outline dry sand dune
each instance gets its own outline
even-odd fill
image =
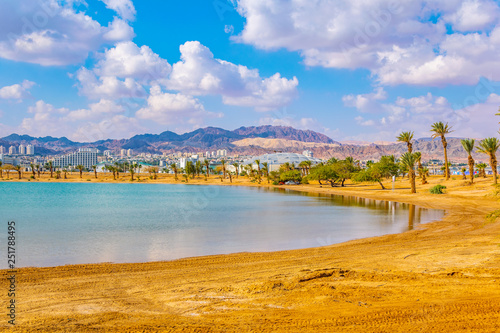
[[[485,218],[487,214],[500,208],[499,198],[491,185],[491,179],[479,179],[478,184],[470,186],[459,180],[446,181],[432,176],[430,185],[419,186],[417,195],[410,195],[407,182],[397,182],[397,189],[382,191],[371,185],[360,185],[337,188],[315,185],[295,186],[295,190],[326,194],[333,193],[413,203],[426,207],[446,209],[447,213],[443,220],[424,225],[415,230],[399,234],[351,241],[346,243],[310,249],[267,253],[245,253],[182,259],[173,261],[136,264],[104,264],[65,266],[52,268],[26,268],[19,270],[18,325],[12,332],[247,332],[492,332],[500,331],[500,221]],[[435,183],[444,183],[450,191],[444,195],[432,195],[425,191]],[[6,291],[6,279],[2,279],[1,288]],[[173,182],[170,177],[155,182]],[[211,179],[209,183],[221,184],[219,179]],[[6,300],[6,294],[1,292],[2,305]],[[0,329],[7,329],[5,317]],[[251,185],[240,178],[237,183]],[[193,180],[198,183],[208,183],[203,180]],[[72,174],[72,181],[79,180]]]

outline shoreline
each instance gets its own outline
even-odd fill
[[[19,309],[19,331],[38,329],[88,331],[93,330],[112,331],[114,322],[123,330],[174,330],[199,331],[205,329],[219,330],[289,331],[295,328],[304,331],[327,330],[334,326],[336,331],[394,331],[423,330],[455,331],[460,328],[474,330],[496,327],[500,312],[500,288],[495,281],[500,278],[500,221],[486,221],[487,213],[500,208],[498,198],[490,195],[493,190],[489,180],[479,180],[477,185],[465,187],[461,181],[444,182],[449,188],[449,194],[438,196],[425,193],[426,187],[419,185],[417,195],[407,194],[407,181],[397,181],[396,192],[378,190],[376,185],[359,185],[333,189],[328,185],[268,186],[298,192],[326,195],[332,194],[408,203],[427,208],[443,209],[447,212],[441,220],[420,225],[418,229],[400,233],[353,240],[342,243],[312,248],[271,252],[246,252],[185,258],[169,261],[117,264],[105,263],[18,269],[19,280],[31,293],[21,296],[26,310]],[[431,179],[430,186],[443,181],[437,177]],[[140,309],[125,304],[142,304]],[[58,326],[66,318],[73,319]],[[246,184],[216,184],[235,186]],[[195,185],[214,185],[199,182]],[[145,280],[140,286],[135,283]]]

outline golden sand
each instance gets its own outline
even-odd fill
[[[490,179],[477,179],[476,184],[470,185],[460,179],[445,181],[440,177],[431,177],[429,185],[417,186],[418,194],[410,194],[408,182],[398,180],[396,190],[380,190],[378,185],[365,184],[336,188],[318,184],[282,187],[314,193],[341,194],[411,203],[430,208],[446,209],[447,213],[441,221],[421,225],[418,229],[399,234],[363,239],[324,247],[268,253],[243,253],[182,259],[173,261],[136,264],[100,264],[20,269],[17,274],[18,283],[16,328],[11,332],[155,332],[434,332],[500,332],[500,219],[487,219],[486,215],[500,208],[500,203]],[[85,174],[82,180],[74,173],[68,181],[111,182],[111,177],[94,179],[93,174]],[[447,186],[448,192],[443,195],[432,195],[426,190],[437,182]],[[159,180],[146,180],[149,175],[141,175],[142,182],[175,183],[172,176],[160,175]],[[207,182],[201,177],[188,183],[230,185],[212,176]],[[7,303],[7,280],[3,277],[0,288],[2,305]],[[260,186],[240,177],[233,185]],[[0,324],[0,330],[8,328],[5,314]],[[129,176],[123,175],[117,182],[129,182]],[[43,181],[52,181],[44,174]]]

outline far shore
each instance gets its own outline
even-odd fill
[[[324,195],[335,194],[409,203],[429,208],[443,209],[447,212],[443,220],[421,225],[418,229],[399,234],[375,237],[315,248],[288,251],[207,256],[170,261],[129,264],[113,264],[109,263],[38,268],[22,268],[18,270],[19,292],[18,325],[12,331],[170,331],[203,332],[207,331],[320,332],[334,331],[359,332],[410,332],[496,331],[500,315],[500,208],[500,194],[490,178],[477,178],[472,186],[458,175],[446,182],[443,176],[431,176],[427,185],[417,185],[417,194],[411,194],[407,179],[398,178],[393,191],[391,181],[383,182],[388,189],[382,191],[377,183],[347,184],[346,188],[316,184],[277,186],[269,185],[264,177],[261,184],[251,182],[245,177],[221,180],[218,176],[202,177],[188,180],[188,184],[205,185],[228,185],[274,187]],[[123,174],[115,181],[111,175],[84,173],[82,178],[76,173],[68,174],[69,179],[51,180],[46,172],[40,180],[29,180],[35,182],[130,183],[130,174]],[[157,179],[150,179],[148,174],[141,174],[133,183],[185,184],[171,175],[159,174]],[[437,183],[447,186],[446,194],[431,195],[428,190]],[[20,181],[11,171],[10,180],[2,179],[0,183]],[[30,175],[26,173],[21,181],[27,183]],[[7,288],[6,279],[2,279],[1,288]],[[7,328],[5,319],[0,327]],[[3,292],[2,302],[8,301]]]

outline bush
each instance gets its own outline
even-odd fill
[[[296,170],[292,170],[284,172],[280,175],[280,181],[284,182],[289,181],[295,181],[300,182],[302,179],[302,175],[300,171]]]
[[[447,188],[445,187],[447,186],[439,185],[440,184],[433,186],[435,187],[430,188],[429,192],[433,194],[441,194],[445,193],[442,191]]]
[[[279,182],[277,181],[273,181],[273,183],[271,184],[275,185],[279,185]]]

